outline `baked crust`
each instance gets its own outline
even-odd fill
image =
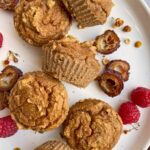
[[[15,27],[21,37],[27,42],[32,45],[38,46],[42,46],[42,45],[47,43],[51,40],[58,39],[64,36],[68,31],[70,27],[71,23],[71,18],[70,16],[64,7],[63,3],[59,0],[21,0],[18,4],[15,10],[14,21]]]
[[[8,10],[14,11],[16,4],[17,6],[18,0],[0,0],[0,8]]]
[[[45,74],[42,72],[32,72],[26,74],[21,78],[18,81],[11,91],[9,99],[9,106],[11,113],[12,116],[17,123],[18,127],[21,128],[30,129],[41,132],[51,130],[60,126],[66,117],[68,113],[69,108],[68,103],[68,98],[67,93],[63,85],[57,80],[49,76],[49,77]]]

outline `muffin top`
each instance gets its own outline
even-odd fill
[[[58,39],[64,36],[69,29],[69,28],[71,24],[71,18],[70,16],[64,7],[64,6],[60,0],[20,0],[15,10],[14,22],[17,30],[21,37],[30,44],[38,46],[40,46],[46,43],[48,43],[49,40]]]
[[[0,8],[8,10],[10,10],[14,11],[15,7],[19,0],[0,0]]]
[[[70,108],[69,114],[65,122],[64,123],[64,129],[63,134],[67,141],[70,146],[79,150],[92,150],[90,149],[99,150],[111,150],[113,147],[117,142],[122,132],[122,122],[118,114],[114,111],[112,107],[106,103],[100,100],[92,99],[88,99],[86,100],[80,101]]]
[[[36,150],[72,150],[68,145],[63,143],[64,142],[58,141],[49,141],[45,143],[35,149]]]
[[[63,54],[64,56],[66,55],[71,57],[71,58],[76,60],[77,61],[83,61],[87,64],[93,64],[99,71],[100,66],[98,62],[95,58],[95,55],[91,50],[89,46],[83,43],[80,43],[75,37],[71,36],[66,36],[68,37],[65,37],[59,40],[55,40],[51,41],[47,44],[43,46],[43,50],[49,50],[49,51],[57,53],[57,52]]]
[[[66,117],[69,108],[68,103],[68,98],[67,93],[63,85],[57,80],[41,72],[30,72],[32,73],[27,73],[21,78],[18,81],[11,91],[9,99],[9,106],[12,116],[17,123],[18,127],[23,128],[36,130],[35,131],[43,132],[57,127],[63,122]]]

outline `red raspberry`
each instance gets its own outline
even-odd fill
[[[0,138],[4,138],[9,137],[13,135],[17,132],[18,129],[15,122],[12,120],[11,116],[5,116],[7,117],[0,118]]]
[[[3,41],[3,36],[1,32],[0,33],[0,49],[2,47]]]
[[[130,124],[138,122],[138,121],[140,117],[140,112],[137,107],[133,102],[126,102],[122,104],[119,109],[119,114],[121,117],[124,125],[125,124]]]
[[[148,107],[150,106],[150,89],[148,89],[143,87],[139,87],[135,89],[131,92],[131,100],[137,105],[143,108]]]

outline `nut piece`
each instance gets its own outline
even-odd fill
[[[126,81],[129,79],[129,74],[130,66],[128,62],[123,60],[114,60],[110,61],[107,65],[106,68],[112,70],[119,72],[122,76],[123,80]]]
[[[103,65],[107,65],[110,61],[107,57],[104,57],[102,60]]]
[[[124,24],[124,20],[120,19],[121,18],[117,18],[116,17],[115,22],[112,27],[114,28],[122,26]]]
[[[8,66],[2,70],[2,73],[0,75],[0,91],[10,91],[15,84],[19,78],[21,75],[22,77],[22,71],[16,67],[14,66],[8,65],[10,66]]]
[[[124,32],[131,32],[132,28],[128,25],[126,25],[123,29]]]
[[[63,143],[64,142],[58,141],[49,141],[45,143],[36,148],[35,150],[72,150],[68,145]]]
[[[129,38],[126,38],[124,41],[125,44],[129,45],[131,41],[130,40]]]
[[[121,75],[117,72],[112,70],[108,70],[106,71],[102,74],[98,80],[99,84],[102,89],[108,96],[113,97],[114,97],[120,94],[124,86],[123,81]]]
[[[94,44],[96,47],[98,52],[102,54],[108,54],[112,53],[117,50],[120,46],[120,40],[118,36],[115,32],[111,30],[107,30],[106,32],[105,30],[105,33],[101,35],[96,37],[95,44]]]
[[[94,99],[86,99],[78,102],[70,108],[68,117],[67,118],[64,124],[64,128],[63,135],[69,145],[75,150],[111,150],[116,144],[117,143],[122,132],[122,123],[121,119],[118,114],[110,105],[100,100]]]
[[[9,92],[0,92],[0,110],[2,110],[7,107],[8,107],[8,102]]]
[[[138,48],[140,48],[142,46],[142,42],[140,41],[136,41],[135,43],[135,47]]]

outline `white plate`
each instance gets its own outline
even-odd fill
[[[74,103],[80,99],[87,98],[96,98],[101,99],[107,102],[111,105],[117,110],[119,105],[123,102],[129,99],[129,94],[132,89],[138,86],[150,87],[150,41],[149,43],[150,35],[150,13],[148,10],[148,8],[142,0],[114,0],[115,5],[106,25],[87,28],[82,30],[78,30],[74,24],[70,32],[81,40],[88,40],[93,38],[99,34],[103,33],[106,29],[111,28],[111,23],[112,17],[116,18],[118,17],[124,19],[126,24],[132,25],[132,33],[124,33],[119,29],[114,29],[119,35],[122,41],[126,38],[130,37],[131,42],[130,46],[126,45],[122,42],[120,47],[118,51],[108,56],[109,59],[125,59],[130,63],[131,67],[131,72],[129,81],[125,83],[125,87],[121,95],[114,98],[111,98],[104,94],[97,85],[96,82],[91,83],[88,87],[84,89],[80,89],[71,85],[64,83],[68,91],[70,99],[70,105]],[[25,72],[36,70],[39,70],[41,67],[41,53],[40,48],[30,46],[21,39],[16,32],[14,28],[12,14],[8,12],[0,10],[0,32],[2,32],[4,36],[4,43],[3,47],[0,51],[0,61],[6,58],[8,50],[12,50],[20,54],[19,63],[16,65],[20,68]],[[43,134],[36,133],[32,131],[20,131],[15,135],[9,138],[4,139],[0,139],[0,150],[13,150],[14,147],[19,147],[23,150],[33,150],[37,146],[50,139],[59,139],[60,137],[59,133],[60,129],[57,129],[50,132]],[[150,134],[149,118],[150,114],[150,109],[140,109],[141,113],[140,124],[140,128],[136,131],[135,129],[126,135],[122,134],[121,138],[116,146],[113,150],[145,150],[148,146]],[[134,48],[134,42],[137,40],[141,40],[143,44],[142,48],[138,49]],[[7,115],[9,113],[8,110],[0,111],[0,117]],[[132,128],[131,124],[130,126],[124,126],[125,129]],[[99,60],[101,57],[99,55]]]

